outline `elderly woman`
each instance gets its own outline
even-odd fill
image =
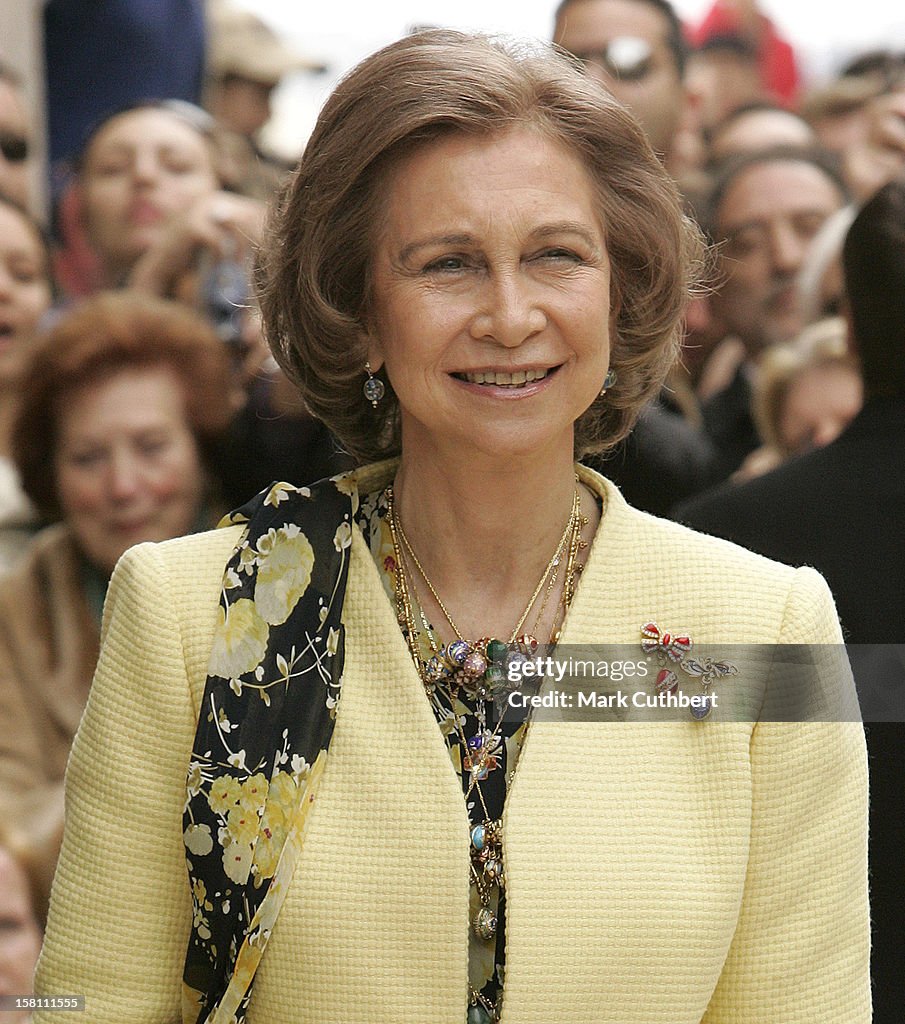
[[[35,352],[21,384],[21,399],[13,429],[13,453],[27,493],[47,519],[57,522],[40,533],[25,558],[0,585],[0,810],[26,819],[43,807],[62,807],[62,782],[70,745],[84,707],[98,655],[101,610],[107,583],[116,561],[131,544],[173,538],[211,524],[204,464],[206,448],[228,423],[231,381],[228,363],[216,336],[200,319],[174,304],[133,295],[107,295],[90,300],[57,322]]]
[[[439,30],[409,37],[367,59],[330,98],[278,212],[261,271],[263,313],[274,350],[310,405],[369,466],[307,489],[275,484],[217,533],[133,551],[118,568],[109,598],[107,640],[68,772],[70,814],[38,982],[40,992],[84,991],[95,1021],[174,1020],[194,1021],[548,1021],[594,1022],[863,1021],[868,1020],[864,749],[858,724],[683,720],[665,724],[510,721],[504,660],[547,643],[619,643],[678,656],[694,643],[836,642],[840,638],[827,588],[812,570],[792,570],[631,510],[611,484],[573,461],[622,437],[673,361],[682,309],[701,249],[669,181],[632,116],[562,59]]]

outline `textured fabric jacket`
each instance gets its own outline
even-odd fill
[[[869,1020],[865,756],[860,725],[693,722],[663,724],[533,723],[504,812],[508,948],[503,1020],[507,1024],[606,1024],[860,1024]],[[344,692],[329,758],[296,876],[258,972],[249,1024],[372,1024],[376,1021],[462,1024],[466,1016],[468,899],[467,819],[460,784],[363,538],[355,532],[345,612],[347,632]],[[88,1022],[174,1022],[180,1018],[180,980],[192,909],[181,836],[185,775],[205,678],[223,568],[240,533],[232,528],[130,552],[114,574],[105,620],[106,643],[67,775],[67,827],[37,984],[39,993],[85,993]],[[827,587],[812,570],[793,570],[630,509],[612,485],[582,469],[583,479],[608,501],[566,623],[562,643],[617,642],[639,645],[639,626],[650,619],[687,631],[699,642],[838,642],[839,633]],[[388,470],[382,465],[359,473],[362,494],[385,485]]]

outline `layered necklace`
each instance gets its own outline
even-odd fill
[[[507,641],[488,636],[472,641],[464,637],[430,579],[407,536],[395,506],[393,488],[386,489],[386,518],[393,546],[395,600],[398,620],[441,727],[445,725],[451,749],[457,746],[464,794],[469,816],[468,844],[470,859],[471,911],[470,959],[487,963],[488,951],[495,968],[476,977],[470,968],[468,1024],[491,1024],[499,1020],[502,996],[504,955],[504,871],[502,813],[507,781],[511,782],[518,750],[517,740],[507,763],[506,746],[513,737],[514,723],[510,720],[504,730],[507,695],[519,684],[508,683],[507,661],[532,656],[539,648],[537,635],[560,577],[563,589],[552,622],[548,643],[556,644],[582,568],[578,555],[587,545],[581,534],[589,520],[582,512],[580,491],[576,488],[569,516],[557,546]],[[418,580],[426,586],[456,639],[441,646],[418,597]],[[534,607],[538,606],[530,630],[525,628]]]

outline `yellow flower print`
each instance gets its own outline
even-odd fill
[[[221,776],[212,783],[208,796],[208,802],[211,809],[215,814],[225,814],[238,803],[241,795],[241,785],[236,779],[230,776]]]
[[[228,679],[233,679],[253,670],[265,655],[269,633],[269,627],[259,614],[254,602],[243,597],[224,611],[222,604],[218,610],[218,621],[212,646],[209,669],[210,674]]]
[[[232,844],[252,844],[257,836],[259,828],[259,819],[257,813],[245,809],[240,806],[232,809],[229,813],[227,819],[227,832]]]
[[[297,488],[290,484],[285,482],[276,482],[270,489],[264,501],[264,506],[278,507],[282,501],[288,500],[290,493],[296,492]]]
[[[184,843],[187,849],[192,853],[201,856],[210,853],[213,848],[213,841],[209,826],[195,824],[187,827],[183,834]]]
[[[270,814],[266,812],[255,848],[254,855],[254,861],[256,872],[255,882],[256,886],[260,886],[266,878],[271,878],[276,870],[286,837],[286,820],[281,808],[274,808]]]
[[[354,496],[357,492],[357,475],[353,472],[349,472],[333,478],[333,482],[337,490],[342,494],[349,496]]]
[[[275,774],[271,780],[268,801],[265,810],[265,818],[272,807],[280,807],[289,821],[291,819],[298,800],[298,787],[296,779],[292,774],[281,771]]]
[[[203,906],[207,897],[207,893],[206,886],[203,880],[199,879],[195,879],[192,884],[193,895],[199,906]]]
[[[314,553],[308,538],[296,527],[290,526],[279,527],[275,534],[271,548],[260,558],[255,591],[255,606],[265,621],[273,626],[285,622],[308,586],[314,562]]]
[[[223,857],[223,866],[226,874],[235,884],[244,884],[247,880],[252,862],[252,849],[249,843],[230,843],[224,848]]]
[[[262,773],[257,773],[244,781],[241,786],[241,792],[239,800],[240,806],[247,810],[256,812],[265,804],[269,786],[267,779]]]
[[[203,779],[200,762],[195,761],[190,762],[187,777],[187,791],[190,796],[196,795],[200,790]]]

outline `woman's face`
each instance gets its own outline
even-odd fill
[[[218,184],[207,139],[177,115],[169,111],[149,108],[126,112],[111,119],[92,140],[86,153],[80,178],[82,200],[88,234],[109,272],[119,274],[129,271],[139,257],[154,243],[171,220],[184,213],[200,198],[217,189]]]
[[[390,175],[384,220],[374,249],[369,358],[373,369],[384,364],[401,406],[403,445],[442,455],[476,451],[499,456],[572,450],[574,423],[598,395],[608,368],[610,319],[610,265],[592,181],[580,160],[566,148],[536,132],[524,129],[488,138],[456,136],[432,144],[408,158]]]
[[[0,202],[0,388],[13,382],[20,374],[27,348],[28,340],[51,301],[51,291],[47,275],[46,254],[43,246],[32,227],[18,211]]]
[[[63,515],[87,558],[104,573],[110,573],[119,557],[132,545],[145,541],[159,541],[187,534],[195,526],[202,499],[203,477],[197,444],[187,420],[184,386],[173,370],[166,366],[126,369],[96,383],[90,383],[64,396],[57,413],[58,441],[56,456],[57,491]]]
[[[41,946],[41,933],[36,920],[27,879],[23,870],[6,849],[0,847],[0,996],[32,994],[33,988],[33,973]],[[18,1016],[4,1016],[4,1020],[19,1020]],[[30,1018],[30,1014],[23,1014],[22,1019]]]

